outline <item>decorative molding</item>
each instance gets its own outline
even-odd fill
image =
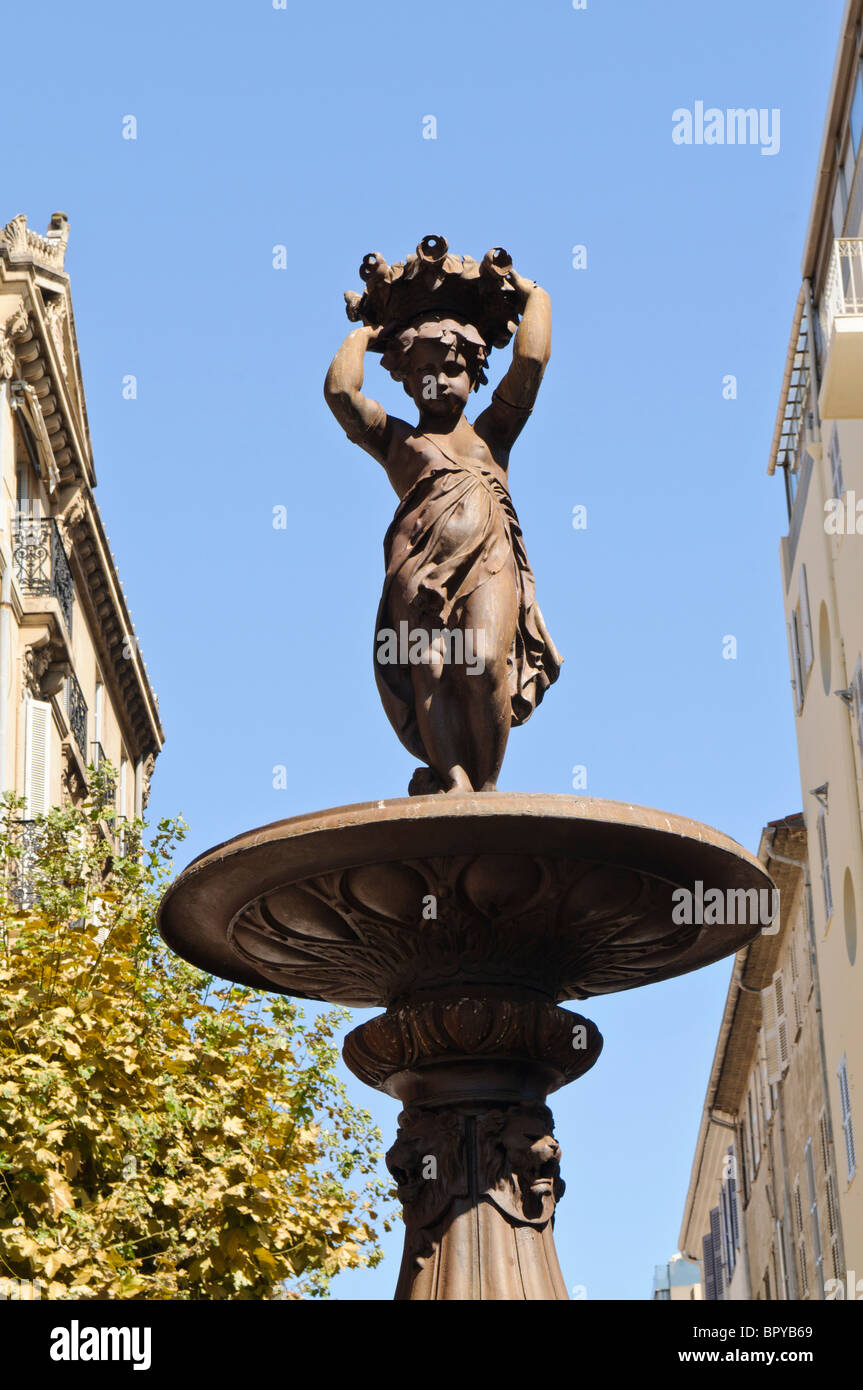
[[[601,1052],[602,1038],[593,1022],[549,1003],[488,998],[466,998],[415,1003],[394,1009],[355,1028],[344,1040],[343,1055],[347,1066],[363,1082],[381,1090],[393,1074],[431,1062],[494,1060],[538,1062],[559,1075],[559,1085],[575,1080],[592,1067]]]
[[[86,779],[81,761],[74,748],[71,741],[67,738],[62,745],[63,765],[61,772],[61,783],[66,800],[76,804],[86,795],[87,789]]]
[[[23,658],[23,686],[35,699],[48,700],[59,692],[64,681],[72,669],[64,643],[54,641],[49,639],[26,646]]]
[[[61,297],[47,299],[43,293],[43,301],[46,319],[51,336],[64,377],[68,378],[69,374],[66,345],[66,335],[67,313],[65,300]]]
[[[567,1293],[554,1252],[552,1232],[555,1209],[566,1188],[560,1176],[561,1149],[554,1136],[552,1113],[542,1104],[484,1108],[474,1105],[441,1109],[410,1107],[400,1114],[397,1138],[385,1158],[403,1208],[406,1234],[397,1299],[566,1299]]]
[[[25,336],[29,336],[29,319],[23,303],[19,303],[0,330],[0,380],[14,378],[17,372],[16,353],[16,342]]]
[[[144,760],[142,770],[142,808],[146,809],[149,801],[151,788],[151,781],[155,764],[155,757],[151,752]]]
[[[489,960],[499,982],[513,981],[552,999],[581,999],[663,978],[668,964],[696,941],[701,928],[672,922],[672,885],[643,871],[612,868],[604,863],[514,852],[506,855],[469,855],[381,862],[297,880],[276,887],[238,912],[227,930],[233,954],[288,992],[362,1007],[408,998],[417,987],[440,989],[489,985]]]
[[[26,216],[22,213],[16,216],[0,230],[0,248],[4,246],[11,261],[27,261],[42,268],[60,272],[64,271],[65,254],[69,235],[69,225],[65,213],[53,213],[48,232],[44,237],[28,228]]]
[[[489,1201],[510,1223],[542,1227],[553,1218],[555,1206],[564,1194],[565,1184],[560,1175],[561,1149],[553,1133],[554,1121],[548,1106],[515,1106],[489,1108],[476,1115],[476,1107],[430,1109],[413,1106],[400,1113],[396,1140],[386,1155],[386,1165],[395,1180],[409,1230],[425,1233],[427,1247],[434,1243],[430,1230],[444,1219],[455,1198]],[[476,1161],[472,1166],[467,1161],[469,1147],[475,1147]]]

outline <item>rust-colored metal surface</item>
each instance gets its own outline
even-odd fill
[[[754,934],[747,925],[674,924],[672,891],[702,882],[715,889],[767,889],[773,885],[758,860],[721,833],[682,817],[598,799],[497,793],[454,797],[428,797],[366,803],[285,820],[238,836],[195,860],[167,892],[159,920],[167,943],[189,960],[222,977],[303,997],[360,1006],[387,1005],[420,991],[516,983],[556,1002],[640,986],[695,969],[739,949]]]
[[[698,906],[708,893],[748,909],[773,887],[760,862],[721,833],[685,818],[620,803],[561,796],[486,793],[371,802],[288,819],[239,836],[194,860],[165,895],[159,926],[170,947],[215,975],[295,996],[387,1010],[347,1035],[344,1058],[357,1077],[402,1101],[399,1135],[387,1158],[405,1210],[406,1246],[396,1297],[400,1299],[565,1299],[552,1236],[554,1206],[564,1190],[546,1095],[586,1072],[599,1056],[602,1040],[593,1022],[559,1006],[562,1001],[633,988],[692,970],[739,950],[763,925],[749,910],[742,921],[715,921]]]
[[[399,503],[384,540],[385,578],[375,628],[375,676],[384,709],[400,741],[421,763],[410,780],[410,794],[495,790],[511,727],[525,723],[560,673],[561,661],[538,606],[533,575],[509,486],[509,455],[534,406],[551,349],[551,304],[546,291],[517,272],[507,251],[494,247],[481,261],[451,253],[443,236],[426,236],[406,260],[389,265],[379,253],[367,254],[359,270],[366,291],[346,294],[348,318],[359,324],[344,340],[327,373],[324,397],[345,433],[385,469]],[[416,425],[391,414],[363,392],[366,353],[378,354],[384,367],[404,388],[419,412]],[[512,341],[512,361],[486,407],[472,423],[465,414],[472,393],[486,383],[485,368],[491,351]]]

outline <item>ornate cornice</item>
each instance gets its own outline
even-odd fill
[[[25,215],[20,214],[15,217],[0,230],[0,248],[5,249],[10,260],[18,262],[29,262],[38,267],[63,273],[69,233],[68,219],[64,213],[53,213],[47,236],[42,236],[28,228]]]
[[[105,676],[110,677],[129,728],[125,731],[134,760],[154,760],[161,748],[164,738],[157,705],[141,655],[133,624],[124,599],[95,502],[83,490],[73,498],[65,514],[59,520],[65,535],[72,543],[70,559],[80,598],[86,595],[91,632]]]

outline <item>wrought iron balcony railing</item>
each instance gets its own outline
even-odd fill
[[[48,595],[57,598],[68,630],[71,636],[74,595],[74,582],[57,523],[53,518],[36,518],[18,514],[13,521],[13,561],[15,576],[22,591],[28,595]]]
[[[7,888],[9,900],[19,909],[23,910],[32,906],[38,899],[34,871],[39,859],[42,837],[42,829],[34,820],[20,820],[15,827],[14,840],[19,853],[7,862]]]
[[[863,238],[837,238],[834,242],[829,265],[821,298],[820,317],[824,346],[829,345],[836,317],[863,315]]]
[[[87,734],[87,706],[79,682],[72,672],[67,678],[66,687],[66,705],[69,724],[82,757],[86,758]]]

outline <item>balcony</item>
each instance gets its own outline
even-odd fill
[[[17,910],[25,910],[33,906],[38,899],[38,894],[36,890],[34,870],[39,861],[42,830],[34,820],[20,820],[15,827],[14,842],[18,853],[7,862],[7,891],[9,900]]]
[[[82,757],[86,760],[87,734],[87,706],[79,682],[72,672],[67,678],[66,687],[66,710],[70,728]]]
[[[821,299],[820,324],[824,347],[824,356],[819,406],[821,417],[831,420],[863,418],[863,238],[838,238],[834,242]]]
[[[49,596],[57,599],[69,634],[71,637],[74,596],[74,583],[69,564],[57,524],[53,518],[35,518],[20,515],[14,518],[12,528],[14,573],[22,593],[28,596]]]

